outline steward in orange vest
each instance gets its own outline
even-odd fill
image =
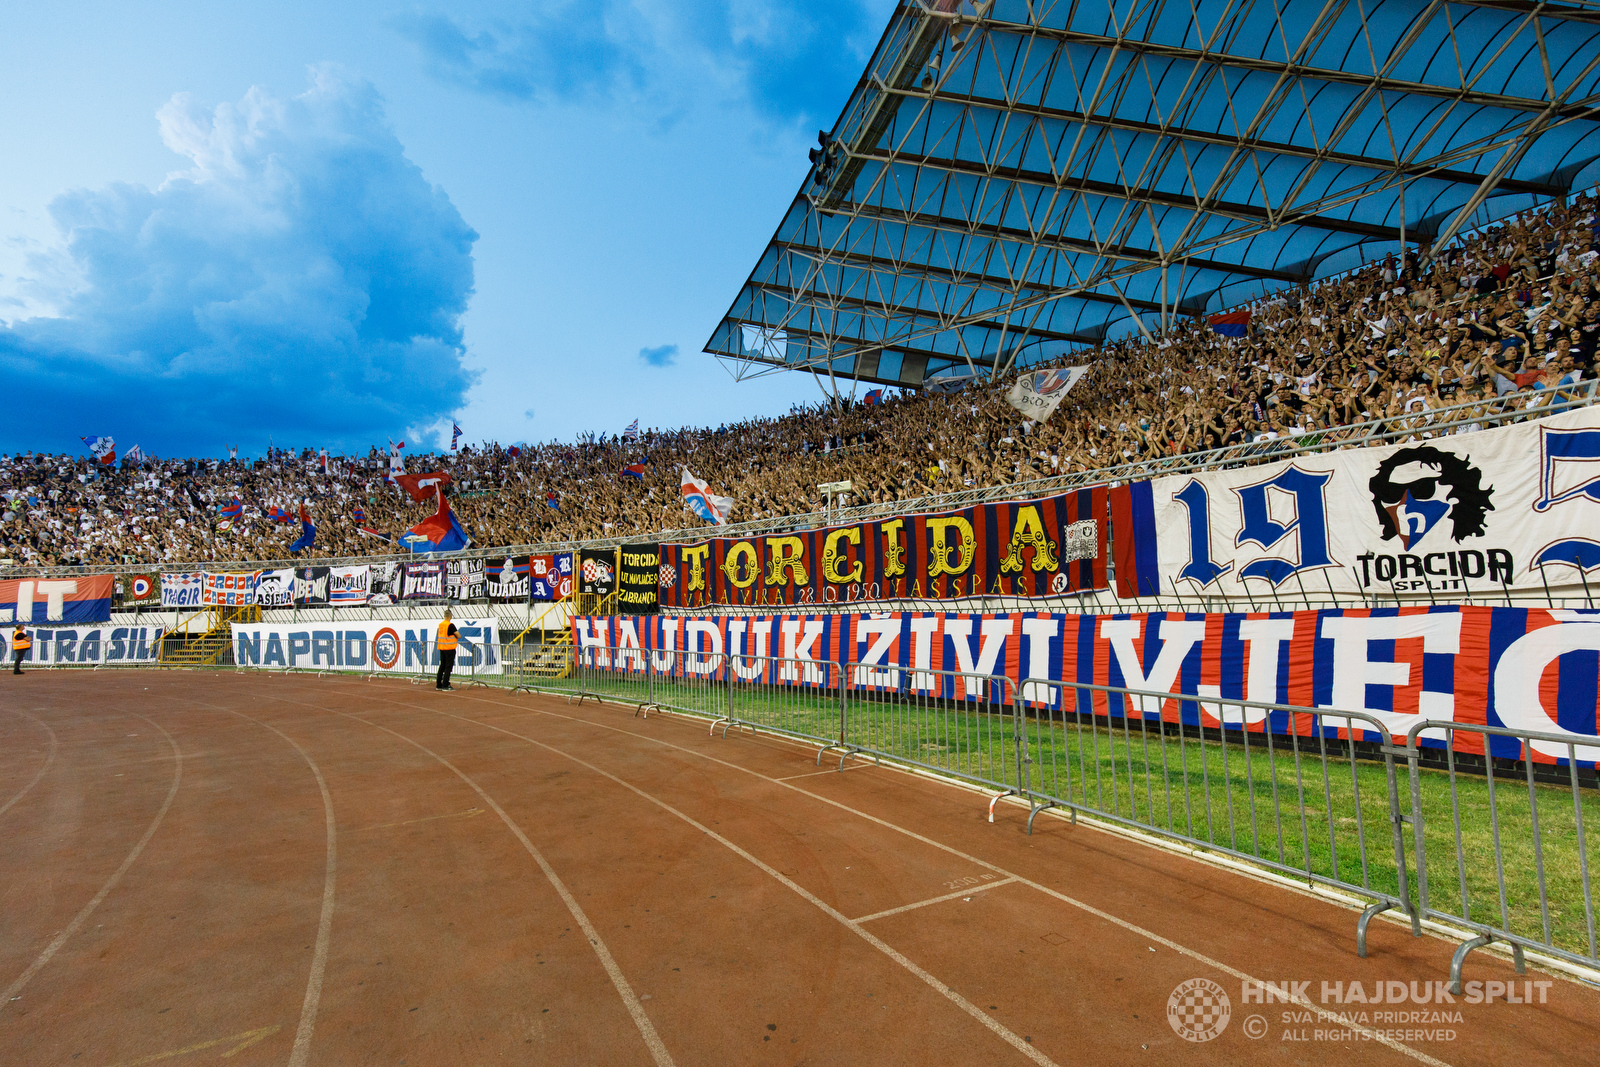
[[[437,631],[437,648],[439,659],[439,667],[436,678],[436,689],[443,691],[453,691],[450,680],[455,661],[458,641],[458,631],[452,620],[451,612],[447,609]]]
[[[32,644],[32,637],[24,627],[19,625],[14,628],[11,640],[11,645],[14,655],[14,674],[22,674],[20,667],[21,662],[27,656]]]

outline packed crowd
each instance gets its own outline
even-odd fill
[[[489,447],[406,459],[408,471],[449,470],[453,509],[476,545],[491,546],[626,536],[705,525],[685,509],[679,475],[685,467],[735,502],[732,521],[814,512],[824,505],[817,484],[850,479],[855,492],[835,505],[906,500],[969,486],[1003,485],[1242,443],[1288,441],[1334,447],[1356,444],[1367,432],[1351,427],[1380,417],[1424,435],[1441,407],[1460,407],[1466,426],[1516,407],[1534,414],[1577,401],[1592,386],[1600,321],[1600,200],[1585,197],[1503,221],[1424,258],[1386,259],[1311,287],[1285,290],[1252,304],[1244,336],[1227,336],[1198,319],[1069,357],[1092,367],[1045,423],[1031,423],[1005,401],[1008,382],[983,382],[963,391],[889,394],[876,404],[832,402],[710,429],[669,430],[518,448]],[[256,460],[148,460],[107,468],[86,457],[25,454],[0,458],[0,558],[31,565],[283,558],[302,528],[295,515],[303,502],[317,530],[311,557],[368,555],[396,549],[389,539],[433,512],[387,482],[388,452],[375,448],[365,456],[324,458],[308,450]],[[236,500],[243,506],[238,517],[221,513]]]

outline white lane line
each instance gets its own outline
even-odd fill
[[[34,776],[21,790],[0,806],[0,816],[4,814],[34,788],[55,760],[58,744],[57,737],[53,729],[41,719],[19,709],[12,709],[15,713],[31,720],[44,729],[48,733],[49,743],[45,761]]]
[[[853,921],[863,923],[900,914],[955,899],[969,897],[975,893],[1013,883],[1019,881],[1014,876],[995,881],[980,883],[954,892],[860,917]]]
[[[619,785],[691,826],[759,869],[863,939],[1041,1067],[1058,1067],[1055,1063],[1032,1045],[893,947],[864,928],[859,921],[851,919],[808,890],[727,838],[678,809],[617,776],[564,751],[532,738],[494,725],[417,705],[392,700],[398,705],[434,713],[512,736],[553,753]]]
[[[1150,939],[1196,961],[1239,979],[1260,984],[1261,980],[1188,947],[982,859],[883,819],[850,807],[838,801],[728,761],[647,735],[577,717],[470,695],[473,701],[571,721],[641,739],[715,763],[796,792],[1004,876],[1015,878],[1018,882],[1129,931]],[[1373,1041],[1431,1067],[1451,1067],[1448,1063],[1394,1039],[1382,1032],[1361,1026],[1303,997],[1292,998],[1297,1005],[1342,1028],[1360,1032]],[[503,729],[487,723],[478,724],[493,729]]]
[[[164,802],[145,832],[116,871],[108,878],[101,888],[23,973],[0,993],[0,1012],[4,1009],[82,926],[87,919],[116,886],[132,866],[159,828],[177,793],[181,782],[183,757],[174,739],[161,725],[142,715],[134,715],[150,724],[163,735],[171,748],[174,765],[173,780]]]
[[[831,768],[784,777],[776,780],[781,781],[787,781],[819,775],[845,773],[854,770],[875,766],[871,764],[855,764],[844,768]]]
[[[305,1067],[308,1061],[329,950],[334,907],[337,865],[337,842],[336,825],[330,793],[324,777],[317,764],[301,745],[274,726],[241,712],[216,705],[194,702],[213,709],[224,711],[254,723],[272,732],[294,748],[312,771],[321,795],[325,816],[325,874],[317,936],[299,1022],[289,1061],[289,1067]]]
[[[674,1061],[614,958],[576,899],[543,855],[497,802],[475,781],[446,759],[409,737],[385,726],[346,712],[333,712],[388,733],[420,750],[451,771],[476,792],[488,807],[495,812],[533,858],[583,931],[622,999],[659,1067],[675,1067]],[[321,712],[333,709],[315,708]]]

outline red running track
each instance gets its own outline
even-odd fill
[[[0,721],[0,1063],[9,1065],[290,1064],[1082,1064],[1194,1063],[1567,1064],[1593,1058],[1600,992],[1476,952],[1469,978],[1504,983],[1519,1003],[1360,1005],[1323,1003],[1321,983],[1417,983],[1418,992],[1445,978],[1453,944],[1375,922],[1368,960],[1353,955],[1354,913],[1329,902],[1086,826],[1048,817],[1027,837],[1014,809],[988,824],[982,796],[926,777],[870,766],[817,772],[810,749],[766,736],[708,737],[704,721],[481,688],[446,694],[394,682],[132,670],[6,676]],[[1205,1040],[1187,1040],[1169,1020],[1169,1002],[1186,982],[1199,986],[1182,1026],[1190,1039],[1215,1030],[1220,992],[1229,1002],[1227,1026]],[[1252,981],[1307,982],[1296,1003],[1246,1003]]]

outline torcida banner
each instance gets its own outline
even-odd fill
[[[1068,595],[1106,587],[1106,496],[1102,486],[1047,498],[980,505],[944,514],[905,516],[788,534],[716,539],[694,544],[661,544],[659,578],[662,606],[680,608],[725,605],[749,607],[831,605],[891,599],[951,599],[992,595],[1029,598]]]
[[[1600,612],[1452,606],[1243,614],[1156,613],[1132,615],[904,613],[690,617],[581,617],[573,621],[576,644],[596,649],[599,665],[643,670],[645,655],[655,673],[726,680],[731,670],[740,680],[778,685],[822,684],[830,672],[805,667],[805,661],[840,663],[851,688],[929,693],[948,699],[984,699],[985,685],[917,671],[947,671],[1009,678],[1030,707],[1203,724],[1289,732],[1289,713],[1221,706],[1217,700],[1240,699],[1307,708],[1316,726],[1340,735],[1352,724],[1339,711],[1362,712],[1385,724],[1397,742],[1425,720],[1470,723],[1554,734],[1569,739],[1583,763],[1600,759]],[[1172,698],[1120,699],[1060,685],[1068,681],[1174,694]],[[1566,743],[1533,742],[1536,760],[1565,759]],[[1494,755],[1517,759],[1518,742],[1493,739]],[[1459,733],[1458,751],[1482,753],[1481,737]],[[1358,729],[1360,740],[1387,740]],[[1443,744],[1424,732],[1424,744]]]
[[[1463,597],[1584,585],[1600,564],[1600,408],[1591,407],[1492,430],[1432,437],[1420,416],[1414,438],[1402,444],[1310,454],[1263,465],[1158,478],[1111,491],[1118,596],[1203,595],[1262,600],[1273,595],[1342,594]]]

